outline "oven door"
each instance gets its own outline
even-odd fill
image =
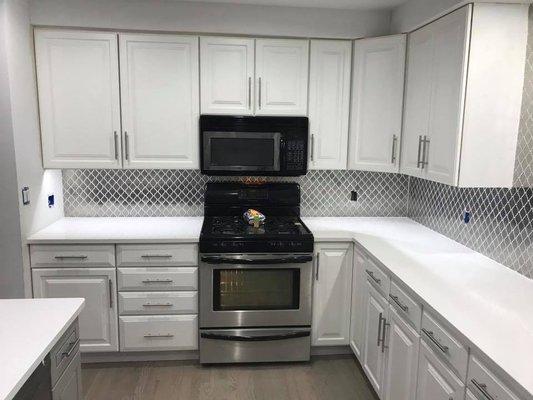
[[[312,255],[306,254],[293,255],[231,254],[222,254],[218,255],[202,255],[200,267],[200,328],[232,327],[311,326],[312,266]]]
[[[266,132],[223,132],[207,131],[202,133],[202,172],[207,173],[227,173],[280,172],[280,158],[281,136],[279,132],[270,133]]]

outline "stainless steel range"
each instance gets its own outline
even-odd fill
[[[212,183],[207,185],[205,200],[205,217],[200,239],[200,362],[205,363],[304,361],[310,358],[310,329],[312,314],[311,304],[313,273],[313,235],[300,219],[300,186],[292,183],[282,184],[249,185],[229,183]],[[249,207],[258,210],[266,215],[266,221],[257,227],[248,224],[242,216]]]

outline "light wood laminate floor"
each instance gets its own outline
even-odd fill
[[[240,365],[228,366],[201,366],[196,362],[180,362],[176,361],[131,363],[84,364],[82,372],[84,400],[124,400],[129,399],[156,400],[194,400],[198,399],[229,400],[320,400],[378,400],[364,377],[357,362],[351,357],[319,357],[308,363]]]

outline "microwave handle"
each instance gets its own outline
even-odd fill
[[[314,259],[312,256],[283,257],[279,258],[257,259],[242,259],[230,258],[214,256],[202,256],[200,261],[212,264],[240,264],[253,265],[276,264],[303,263],[310,262]]]

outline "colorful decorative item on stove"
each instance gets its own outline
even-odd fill
[[[254,228],[259,228],[260,225],[263,224],[266,218],[265,215],[258,211],[254,209],[248,209],[244,214],[244,218],[247,223],[254,226]]]

